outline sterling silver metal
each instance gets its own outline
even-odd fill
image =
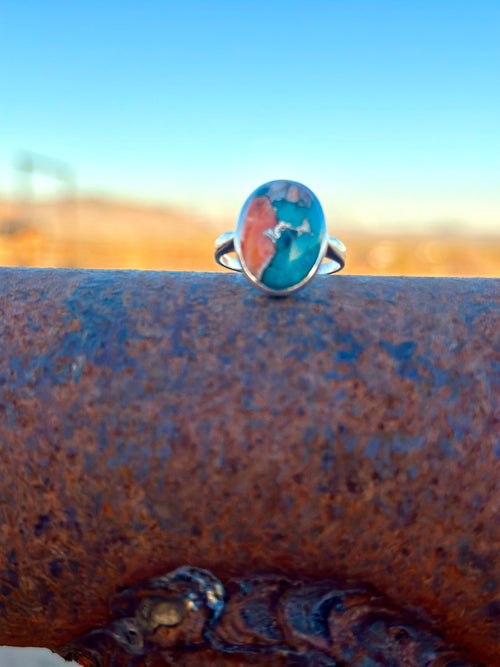
[[[250,283],[268,295],[277,296],[286,296],[303,287],[318,273],[322,275],[334,273],[342,269],[345,264],[346,249],[343,243],[336,238],[328,237],[324,214],[319,201],[312,191],[298,182],[287,180],[276,180],[265,184],[256,189],[247,199],[242,208],[235,231],[225,233],[218,237],[215,243],[215,261],[225,268],[243,273]],[[264,246],[263,256],[259,258],[261,235],[269,238],[275,248],[281,240],[286,233],[285,244],[290,243],[290,235],[298,239],[303,235],[313,235],[317,240],[317,252],[314,257],[308,256],[306,265],[301,268],[310,267],[306,274],[303,270],[297,273],[297,283],[292,283],[293,275],[286,275],[286,261],[280,265],[282,269],[273,268],[270,281],[263,280],[263,276],[268,269],[266,254],[269,250]],[[243,238],[248,238],[249,229],[253,242],[258,244],[249,247],[257,248],[257,256],[253,257],[244,251]],[[294,260],[300,257],[300,251],[296,246]],[[305,247],[307,253],[307,241]]]
[[[243,271],[241,260],[237,257],[231,257],[229,253],[236,252],[234,240],[234,232],[225,232],[218,237],[215,242],[215,251],[214,256],[217,263],[225,268],[239,272]],[[316,273],[320,275],[326,275],[338,272],[345,267],[346,247],[340,240],[333,237],[328,237],[326,247],[326,251],[323,258],[328,258],[330,261],[319,264]]]

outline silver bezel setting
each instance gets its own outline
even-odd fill
[[[289,295],[305,286],[316,274],[325,275],[337,272],[344,268],[346,253],[345,245],[339,240],[327,235],[326,225],[324,213],[320,203],[310,189],[298,182],[281,179],[277,181],[272,181],[264,184],[252,192],[243,205],[238,220],[236,231],[223,233],[215,240],[215,261],[223,267],[234,271],[243,272],[247,280],[258,289],[268,295],[277,297]],[[321,215],[320,246],[317,259],[306,276],[299,282],[284,289],[278,290],[268,287],[248,269],[242,253],[241,244],[241,229],[246,216],[249,205],[259,190],[272,186],[276,187],[283,182],[283,187],[293,185],[305,190],[311,198],[316,199]],[[232,257],[229,253],[235,253],[237,257]],[[329,261],[323,262],[326,257]]]

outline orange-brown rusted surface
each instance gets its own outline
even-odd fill
[[[259,572],[283,573],[290,577],[347,578],[371,583],[399,607],[418,611],[451,642],[470,650],[477,661],[499,665],[500,614],[500,280],[319,277],[299,294],[284,300],[268,299],[235,275],[4,269],[0,270],[0,644],[57,646],[111,620],[107,599],[118,589],[184,565],[207,568],[222,580]]]

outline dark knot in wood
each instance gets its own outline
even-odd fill
[[[397,607],[371,587],[332,579],[316,581],[295,581],[279,575],[258,575],[232,580],[225,586],[207,570],[190,567],[181,567],[166,575],[154,578],[141,585],[118,593],[111,601],[112,621],[104,627],[91,630],[77,640],[62,647],[59,652],[64,658],[76,660],[87,667],[108,667],[157,666],[165,664],[224,664],[223,657],[239,659],[238,665],[261,663],[308,667],[480,667],[462,652],[447,645],[441,637],[422,620]],[[198,654],[198,662],[188,662],[193,653]]]

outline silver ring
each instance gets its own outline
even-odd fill
[[[278,296],[288,295],[304,286],[317,274],[324,275],[338,272],[345,267],[346,248],[340,240],[327,235],[324,215],[318,199],[307,187],[294,181],[281,180],[267,183],[256,189],[246,201],[241,211],[235,232],[225,232],[216,239],[214,256],[217,263],[225,268],[243,273],[253,285],[268,294]],[[235,252],[236,258],[229,254]]]

